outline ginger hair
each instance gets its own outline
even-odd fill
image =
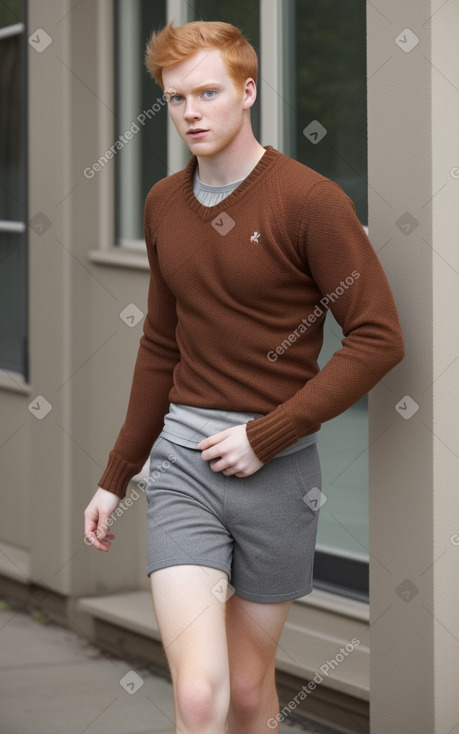
[[[172,21],[160,30],[153,32],[146,46],[145,59],[145,64],[150,74],[160,86],[164,89],[162,74],[163,70],[183,61],[202,49],[219,49],[228,72],[238,89],[242,89],[247,78],[251,78],[257,81],[258,61],[256,53],[253,47],[243,36],[238,28],[226,22],[214,21],[194,21],[175,28]]]

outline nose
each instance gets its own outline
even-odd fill
[[[199,110],[196,105],[195,101],[191,96],[185,100],[184,118],[188,121],[196,120],[201,118],[201,114]]]

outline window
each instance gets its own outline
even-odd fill
[[[115,140],[123,138],[126,142],[116,155],[116,216],[117,244],[126,245],[143,241],[143,213],[145,198],[153,184],[168,175],[167,146],[167,109],[160,87],[152,80],[144,64],[145,47],[152,30],[163,26],[166,22],[166,0],[117,0],[115,6],[115,32],[116,36],[115,55],[116,63],[115,74],[116,124]]]
[[[368,222],[367,167],[366,59],[366,3],[362,0],[350,0],[344,4],[332,0],[286,0],[294,18],[291,27],[295,39],[283,50],[288,57],[289,81],[289,138],[286,153],[337,182],[354,201],[359,219],[365,226]],[[312,128],[312,137],[307,132],[307,126],[316,120],[326,131],[326,135],[320,140],[321,128]]]
[[[27,379],[27,240],[26,231],[27,211],[26,178],[26,63],[25,14],[23,2],[10,0],[7,7],[4,3],[0,7],[0,368],[19,373]]]
[[[284,47],[285,85],[285,152],[338,183],[354,201],[359,219],[365,225],[368,220],[367,179],[366,48],[366,8],[363,0],[338,3],[333,0],[287,0],[289,16],[287,20],[291,41]],[[322,463],[323,491],[327,498],[320,511],[315,567],[315,586],[362,599],[368,598],[368,421],[367,397],[337,418],[324,424],[320,432],[319,449]],[[322,367],[341,345],[342,336],[340,328],[330,312],[326,319],[324,343],[319,362]]]

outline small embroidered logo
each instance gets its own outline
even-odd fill
[[[261,233],[257,231],[254,231],[254,232],[250,239],[250,242],[254,242],[257,243],[259,242],[259,238],[261,235]]]

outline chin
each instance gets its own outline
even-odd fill
[[[191,145],[190,149],[196,156],[205,157],[209,157],[217,155],[221,153],[231,146],[236,136],[227,137],[223,140],[211,142],[204,142],[200,143],[197,141]]]
[[[215,147],[216,146],[206,148],[203,146],[195,145],[191,146],[190,149],[193,154],[200,157],[209,157],[214,155],[220,151],[220,149]]]
[[[188,141],[187,146],[192,154],[201,157],[206,157],[214,155],[217,151],[216,146],[212,145],[212,146],[207,145],[198,142]]]

